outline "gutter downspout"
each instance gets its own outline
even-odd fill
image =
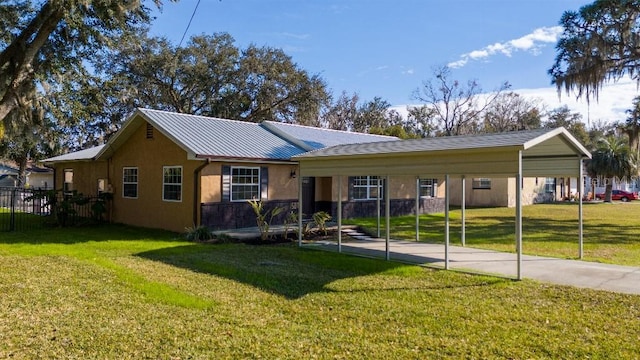
[[[200,203],[199,198],[200,191],[199,190],[199,183],[200,173],[202,169],[211,163],[211,158],[207,158],[205,162],[194,170],[194,187],[193,210],[193,221],[194,227],[200,226],[200,220],[198,216],[198,207]]]

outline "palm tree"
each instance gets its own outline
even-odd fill
[[[605,202],[611,202],[612,198],[612,191],[613,179],[628,179],[637,174],[637,163],[636,158],[630,151],[627,141],[623,138],[611,136],[599,139],[596,150],[592,154],[592,158],[587,165],[587,172],[592,178],[601,177],[606,181],[605,194]]]

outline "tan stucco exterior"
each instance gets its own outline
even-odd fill
[[[473,178],[467,178],[465,182],[465,205],[475,207],[516,207],[516,182],[514,177],[509,178],[491,178],[491,189],[473,189]],[[522,204],[526,205],[553,200],[562,200],[558,197],[559,191],[559,186],[556,186],[556,194],[551,194],[545,193],[545,182],[546,178],[540,177],[528,177],[523,178],[522,197]],[[461,180],[458,176],[450,179],[451,183],[450,187],[451,193],[450,203],[457,206],[461,206]]]
[[[138,127],[127,141],[115,151],[109,161],[111,174],[110,182],[113,188],[113,221],[115,222],[146,227],[159,228],[182,232],[185,227],[194,225],[194,210],[198,211],[194,204],[194,172],[199,166],[203,165],[203,161],[187,160],[187,153],[172,141],[158,131],[154,131],[152,139],[146,139],[146,124]],[[178,166],[182,168],[182,192],[180,201],[163,201],[163,170],[164,166]],[[122,193],[123,187],[123,171],[124,167],[138,167],[138,198],[125,198]]]
[[[85,161],[67,162],[55,164],[56,174],[56,187],[62,190],[65,169],[73,169],[73,190],[91,197],[98,194],[98,179],[105,179],[113,194],[111,214],[111,221],[131,225],[154,228],[159,228],[179,232],[199,221],[201,208],[200,203],[222,202],[222,166],[257,167],[268,167],[268,200],[295,200],[298,195],[298,179],[291,176],[292,171],[298,169],[295,164],[254,163],[238,162],[214,162],[203,160],[189,160],[186,152],[171,140],[158,131],[154,131],[152,140],[147,138],[146,123],[142,123],[120,147],[115,150],[107,161]],[[163,201],[163,170],[164,166],[178,166],[182,168],[182,192],[180,201]],[[135,199],[123,197],[123,168],[136,167],[138,172],[138,195]],[[198,185],[193,180],[197,170]],[[199,193],[194,195],[194,189],[199,189]]]
[[[107,162],[99,161],[81,161],[76,162],[70,162],[60,163],[55,165],[55,190],[63,190],[65,168],[73,171],[73,184],[71,190],[73,190],[88,196],[93,196],[97,195],[98,185],[98,179],[108,179],[108,169]]]
[[[390,191],[390,199],[415,199],[416,195],[416,176],[391,176],[389,181],[390,185],[389,191]],[[342,201],[347,201],[349,194],[349,176],[342,176]],[[336,202],[338,198],[338,177],[335,176],[331,179],[336,186],[332,187],[332,200],[333,198]],[[444,193],[443,180],[438,179],[438,186],[436,192],[436,197],[444,197]]]

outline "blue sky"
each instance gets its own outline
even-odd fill
[[[476,79],[485,91],[491,91],[505,81],[512,83],[512,89],[542,100],[550,109],[565,104],[593,120],[613,121],[622,116],[637,92],[635,84],[629,81],[605,88],[598,103],[587,107],[585,103],[564,95],[559,102],[547,73],[555,56],[555,43],[560,30],[557,26],[563,11],[576,9],[592,1],[564,0],[387,0],[296,0],[201,0],[187,35],[227,32],[235,38],[237,46],[245,47],[251,43],[281,48],[302,68],[313,74],[320,74],[334,93],[357,93],[366,101],[378,96],[401,108],[417,102],[411,98],[412,92],[431,77],[433,66],[448,65],[452,68],[452,77],[461,81]],[[153,24],[151,34],[164,36],[175,43],[179,43],[198,0],[182,0],[177,3],[166,2]]]

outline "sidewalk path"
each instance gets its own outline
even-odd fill
[[[535,256],[523,255],[522,272],[522,277],[550,283],[617,292],[640,295],[640,268],[591,262]],[[517,274],[516,254],[458,246],[450,246],[449,264],[451,269],[455,269],[494,275],[516,278]],[[399,261],[418,264],[426,264],[444,268],[444,245],[430,244],[407,241],[391,240],[390,245],[390,259]],[[365,237],[342,243],[342,252],[381,258],[385,257],[385,240]],[[333,242],[321,242],[321,247],[337,252],[337,244]]]

